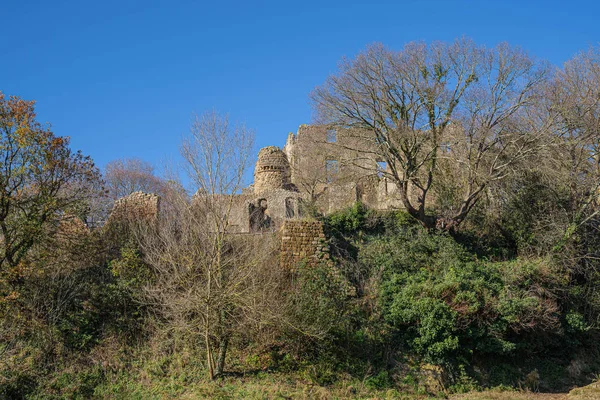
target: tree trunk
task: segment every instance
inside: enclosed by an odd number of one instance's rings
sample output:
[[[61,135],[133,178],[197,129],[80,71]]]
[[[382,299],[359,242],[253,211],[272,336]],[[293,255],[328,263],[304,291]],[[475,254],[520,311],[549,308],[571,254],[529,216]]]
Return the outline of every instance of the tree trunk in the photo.
[[[215,374],[216,376],[220,376],[223,374],[225,362],[226,354],[227,351],[229,338],[227,334],[221,338],[219,345],[219,350]]]
[[[209,377],[212,381],[215,377],[214,364],[214,360],[213,360],[208,331],[207,329],[205,332],[205,344],[206,352],[207,364],[207,368],[209,373]]]

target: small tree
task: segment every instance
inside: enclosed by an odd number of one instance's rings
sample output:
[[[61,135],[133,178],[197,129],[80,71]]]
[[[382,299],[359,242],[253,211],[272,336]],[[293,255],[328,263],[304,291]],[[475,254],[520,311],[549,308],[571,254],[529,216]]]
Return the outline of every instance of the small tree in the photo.
[[[242,125],[231,124],[226,116],[211,112],[195,118],[192,125],[191,133],[183,142],[181,150],[189,177],[193,183],[195,193],[190,204],[185,196],[169,196],[170,203],[161,217],[157,230],[149,226],[141,237],[142,249],[146,261],[154,270],[156,282],[147,286],[146,292],[151,303],[160,305],[165,316],[176,326],[185,331],[200,336],[206,355],[208,374],[211,380],[223,373],[229,341],[236,324],[250,314],[259,302],[254,296],[257,287],[269,287],[260,278],[258,271],[272,254],[271,242],[266,237],[260,239],[233,235],[230,228],[231,214],[236,201],[235,194],[241,189],[252,146],[253,133]]]
[[[537,63],[521,50],[502,44],[492,49],[482,48],[465,38],[450,44],[440,43],[409,43],[399,52],[390,51],[381,45],[372,45],[352,60],[342,59],[339,72],[329,77],[324,85],[316,88],[311,95],[319,122],[362,131],[362,140],[370,140],[374,145],[376,155],[389,166],[383,174],[396,184],[401,201],[408,212],[428,228],[454,229],[462,222],[481,197],[486,186],[507,176],[521,160],[531,156],[538,148],[547,123],[536,114],[535,106],[539,88],[548,75],[546,65]],[[442,182],[439,178],[443,169],[452,169],[457,184],[455,188],[459,193],[443,212],[432,216],[427,213],[435,202],[434,192]]]

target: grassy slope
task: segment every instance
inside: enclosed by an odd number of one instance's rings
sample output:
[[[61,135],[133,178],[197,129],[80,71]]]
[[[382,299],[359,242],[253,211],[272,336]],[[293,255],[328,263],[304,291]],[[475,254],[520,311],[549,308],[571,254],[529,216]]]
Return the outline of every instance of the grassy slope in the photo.
[[[123,380],[104,385],[96,390],[94,397],[100,398],[157,399],[195,399],[199,398],[222,399],[368,399],[420,399],[449,398],[442,393],[434,397],[424,394],[411,393],[409,388],[405,392],[392,389],[377,389],[369,388],[356,381],[342,380],[334,385],[326,387],[311,384],[296,376],[273,373],[267,373],[253,377],[229,377],[216,382],[198,382],[187,384],[167,379],[145,383],[138,380]],[[453,400],[593,400],[600,399],[600,381],[588,386],[574,389],[569,393],[535,393],[519,391],[508,391],[492,390],[455,395],[448,397]]]

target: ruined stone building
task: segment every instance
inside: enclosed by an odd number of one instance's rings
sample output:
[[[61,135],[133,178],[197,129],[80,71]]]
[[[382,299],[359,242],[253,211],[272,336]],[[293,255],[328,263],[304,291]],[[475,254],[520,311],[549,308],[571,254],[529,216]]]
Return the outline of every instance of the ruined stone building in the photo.
[[[325,214],[347,207],[359,200],[374,209],[382,210],[401,207],[394,186],[380,173],[388,167],[378,157],[371,137],[345,129],[331,129],[327,127],[302,125],[296,134],[290,133],[283,148],[268,146],[259,151],[254,170],[254,183],[239,194],[218,194],[219,201],[197,192],[192,199],[192,206],[201,211],[203,204],[228,204],[228,233],[263,233],[277,231],[281,232],[281,266],[291,267],[304,260],[311,264],[329,261],[329,252],[321,222],[302,218],[309,206]],[[146,219],[155,220],[160,212],[160,198],[153,194],[137,192],[116,201],[110,219],[121,221]]]
[[[302,125],[295,134],[290,132],[284,147],[268,146],[259,151],[254,171],[254,183],[239,194],[223,195],[234,203],[229,215],[229,231],[236,233],[252,233],[276,230],[283,226],[284,221],[301,218],[309,205],[326,214],[347,207],[359,200],[373,209],[383,210],[402,207],[395,191],[395,186],[380,173],[388,167],[377,157],[372,136],[346,129],[332,129],[325,126]],[[158,213],[158,200],[156,196],[137,193],[115,203],[114,214],[138,214],[142,210],[151,214]],[[195,197],[197,204],[201,198]]]
[[[283,149],[291,166],[291,180],[305,197],[316,204],[318,209],[325,214],[341,209],[359,200],[373,209],[384,210],[400,207],[400,202],[395,193],[395,186],[382,175],[388,166],[377,154],[374,137],[369,132],[346,129],[337,129],[320,126],[301,125],[296,134],[290,133]]]
[[[290,133],[283,149],[273,146],[262,148],[259,152],[254,172],[254,184],[243,190],[242,194],[236,196],[234,209],[231,216],[231,224],[234,231],[241,232],[256,232],[279,228],[285,220],[301,217],[306,206],[310,204],[325,214],[350,206],[358,200],[372,208],[382,210],[400,207],[400,202],[395,193],[395,186],[382,176],[381,172],[388,167],[376,155],[372,138],[347,129],[331,129],[325,126],[314,126],[302,125],[296,134]]]
[[[277,229],[282,226],[283,220],[296,218],[300,216],[303,195],[292,182],[290,165],[284,152],[274,145],[260,149],[254,172],[254,184],[243,190],[241,194],[235,195],[233,200],[234,204],[230,214],[230,231],[239,233],[252,232],[258,232]]]
[[[160,198],[158,195],[149,193],[144,193],[140,191],[136,191],[125,197],[116,200],[112,209],[109,220],[126,221],[153,220],[157,218],[160,211]]]

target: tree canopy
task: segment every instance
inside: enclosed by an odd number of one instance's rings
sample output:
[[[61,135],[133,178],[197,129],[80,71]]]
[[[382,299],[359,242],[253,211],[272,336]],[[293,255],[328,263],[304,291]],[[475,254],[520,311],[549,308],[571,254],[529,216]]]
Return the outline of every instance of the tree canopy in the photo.
[[[551,72],[545,63],[536,61],[522,50],[505,44],[490,48],[479,46],[467,39],[459,39],[452,43],[409,43],[401,51],[393,51],[379,44],[372,45],[352,59],[342,59],[338,71],[312,92],[311,97],[319,122],[340,127],[356,128],[377,145],[377,153],[390,167],[385,173],[397,186],[402,203],[408,212],[428,228],[454,229],[462,222],[481,197],[484,190],[490,183],[505,178],[518,163],[529,157],[539,149],[549,121],[537,108],[541,90]],[[441,174],[450,170],[456,195],[446,209],[428,215],[442,181]]]
[[[0,228],[2,236],[0,254],[0,267],[16,267],[32,246],[41,240],[44,234],[63,213],[82,213],[81,206],[85,200],[90,198],[99,181],[99,173],[91,159],[80,152],[73,152],[69,147],[69,139],[65,137],[55,136],[50,129],[37,121],[33,101],[27,101],[17,97],[7,97],[0,91],[0,179],[1,183],[0,202]]]

